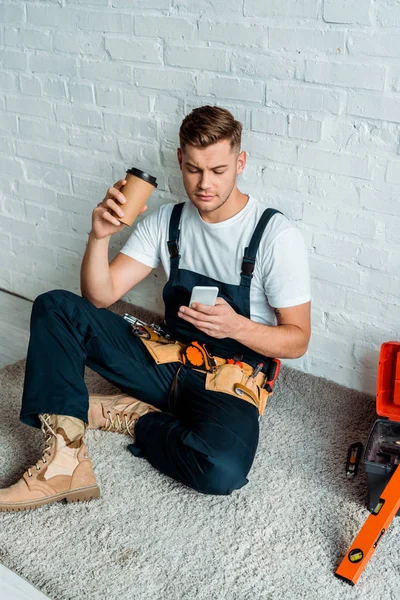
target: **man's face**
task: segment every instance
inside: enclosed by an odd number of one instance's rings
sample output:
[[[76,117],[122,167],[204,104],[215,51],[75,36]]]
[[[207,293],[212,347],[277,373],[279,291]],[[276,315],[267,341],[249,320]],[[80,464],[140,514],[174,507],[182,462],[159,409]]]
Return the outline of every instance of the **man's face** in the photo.
[[[182,150],[178,147],[178,161],[182,172],[184,186],[187,194],[192,203],[197,207],[201,214],[212,213],[222,207],[236,189],[236,181],[237,175],[243,172],[246,160],[245,152],[238,153],[231,149],[229,140],[224,140],[203,148],[199,148],[187,145]]]

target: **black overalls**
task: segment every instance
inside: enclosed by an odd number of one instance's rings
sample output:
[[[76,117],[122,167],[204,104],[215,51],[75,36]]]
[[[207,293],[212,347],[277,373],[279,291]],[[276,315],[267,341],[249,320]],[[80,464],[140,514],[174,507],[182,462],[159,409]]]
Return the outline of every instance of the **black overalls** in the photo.
[[[158,470],[201,492],[211,494],[228,494],[246,484],[258,442],[259,427],[257,408],[239,397],[204,389],[205,374],[183,366],[179,362],[157,365],[140,340],[131,334],[131,326],[126,320],[107,309],[98,309],[89,301],[66,290],[54,290],[38,296],[33,305],[31,319],[31,332],[28,350],[21,413],[21,419],[24,423],[38,427],[40,423],[37,415],[44,413],[69,415],[87,421],[88,393],[84,380],[85,364],[125,392],[159,408],[164,412],[145,415],[135,425],[136,443],[128,447],[134,455],[143,455]],[[231,285],[179,268],[180,253],[185,251],[178,246],[180,218],[184,202],[175,206],[171,215],[168,244],[171,258],[171,273],[163,292],[166,322],[170,331],[178,340],[206,342],[210,352],[225,359],[242,352],[244,361],[254,366],[261,361],[268,367],[268,359],[231,339],[217,339],[209,337],[178,317],[178,307],[188,304],[193,285],[217,285],[220,295],[241,315],[250,318],[250,287],[255,258],[262,234],[270,218],[278,211],[269,208],[263,213],[244,255],[240,285]],[[174,394],[169,393],[174,383]]]

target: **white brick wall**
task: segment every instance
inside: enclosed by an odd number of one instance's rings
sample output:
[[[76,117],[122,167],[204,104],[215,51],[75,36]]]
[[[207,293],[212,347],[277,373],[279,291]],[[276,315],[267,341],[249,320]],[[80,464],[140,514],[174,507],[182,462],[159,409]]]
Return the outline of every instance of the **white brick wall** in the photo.
[[[208,103],[228,107],[245,126],[243,146],[249,153],[248,169],[240,179],[240,189],[259,195],[268,205],[276,206],[297,223],[309,248],[313,282],[313,336],[308,354],[291,365],[373,394],[379,348],[383,341],[400,339],[400,3],[394,0],[111,0],[26,1],[4,0],[0,4],[0,252],[0,287],[31,298],[56,286],[79,292],[79,269],[91,223],[91,212],[113,182],[123,176],[126,167],[134,163],[157,175],[160,184],[151,201],[151,211],[163,203],[185,198],[176,156],[179,123],[193,107]],[[165,280],[160,268],[125,298],[162,312],[161,290]],[[111,240],[110,258],[117,253],[130,232],[127,228]]]

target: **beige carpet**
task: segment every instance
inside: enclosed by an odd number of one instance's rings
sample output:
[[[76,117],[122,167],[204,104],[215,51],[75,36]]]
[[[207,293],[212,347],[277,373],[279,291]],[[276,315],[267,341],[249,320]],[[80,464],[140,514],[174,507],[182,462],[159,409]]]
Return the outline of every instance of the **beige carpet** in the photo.
[[[321,600],[397,600],[400,596],[400,519],[395,519],[354,589],[335,578],[334,570],[369,513],[366,509],[367,487],[363,472],[352,482],[345,478],[344,465],[349,443],[360,440],[365,443],[375,417],[375,399],[320,379],[285,367],[261,423],[260,444],[247,486],[228,497],[201,495],[158,473],[143,459],[133,457],[126,449],[128,439],[121,435],[92,431],[86,437],[102,493],[100,500],[69,505],[59,503],[23,513],[0,513],[0,562],[24,577],[54,600],[126,600]],[[25,360],[0,370],[0,486],[9,485],[41,455],[41,433],[18,422],[24,374]],[[102,392],[115,390],[111,385],[87,369],[86,380],[90,391]],[[120,301],[112,309],[121,314],[133,307]]]

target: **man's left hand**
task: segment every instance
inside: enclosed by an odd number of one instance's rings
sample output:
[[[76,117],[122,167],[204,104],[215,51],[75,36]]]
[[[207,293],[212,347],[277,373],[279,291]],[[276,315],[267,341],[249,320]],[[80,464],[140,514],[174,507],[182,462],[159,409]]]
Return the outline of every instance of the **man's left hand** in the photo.
[[[178,313],[179,317],[192,324],[201,331],[214,338],[222,339],[228,337],[234,339],[243,325],[244,317],[235,312],[231,306],[222,298],[218,297],[214,306],[205,305],[200,303],[193,303],[191,308],[185,306],[181,306]]]

